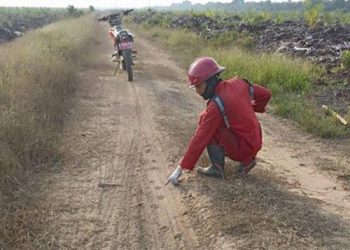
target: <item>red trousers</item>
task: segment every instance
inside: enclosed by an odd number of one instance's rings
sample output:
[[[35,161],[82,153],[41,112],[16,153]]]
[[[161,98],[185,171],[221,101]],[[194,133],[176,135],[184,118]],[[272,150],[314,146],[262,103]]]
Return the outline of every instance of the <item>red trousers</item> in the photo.
[[[232,130],[225,127],[226,126],[221,126],[216,133],[212,139],[209,144],[215,144],[221,146],[224,150],[226,156],[235,161],[239,161],[245,165],[249,164],[255,157],[257,153],[260,149],[258,150],[253,150],[249,145],[244,138],[242,138],[235,134]]]

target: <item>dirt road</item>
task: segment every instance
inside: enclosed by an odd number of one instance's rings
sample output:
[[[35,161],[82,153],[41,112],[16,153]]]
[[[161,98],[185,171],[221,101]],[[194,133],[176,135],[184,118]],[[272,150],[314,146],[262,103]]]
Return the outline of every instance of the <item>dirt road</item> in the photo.
[[[350,201],[349,192],[336,177],[321,169],[322,164],[349,164],[348,158],[341,150],[331,151],[328,144],[300,132],[282,120],[267,114],[260,116],[265,136],[265,146],[260,156],[258,168],[247,178],[238,178],[235,173],[235,164],[228,161],[227,180],[221,181],[204,178],[193,173],[185,173],[179,187],[164,186],[167,177],[176,166],[196,125],[197,114],[205,106],[204,102],[185,86],[186,72],[174,62],[168,54],[140,36],[136,37],[136,46],[139,53],[135,68],[135,79],[132,83],[128,82],[125,72],[113,77],[114,65],[110,62],[111,46],[101,26],[101,40],[96,49],[98,56],[95,63],[80,74],[80,81],[65,128],[62,142],[67,153],[63,167],[51,176],[47,177],[45,189],[46,202],[50,205],[50,226],[54,233],[51,244],[52,248],[83,249],[242,249],[262,248],[277,249],[282,247],[302,249],[323,247],[337,249],[350,247],[349,236]],[[204,156],[199,163],[204,164],[208,161]]]

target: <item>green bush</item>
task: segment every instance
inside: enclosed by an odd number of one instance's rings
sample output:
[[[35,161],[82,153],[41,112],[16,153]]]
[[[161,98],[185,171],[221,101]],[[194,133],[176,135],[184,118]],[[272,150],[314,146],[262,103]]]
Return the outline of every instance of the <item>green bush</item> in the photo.
[[[304,2],[305,7],[304,16],[305,20],[310,26],[314,26],[315,25],[320,21],[321,21],[324,16],[325,9],[324,5],[321,0],[316,0],[318,1],[312,0],[305,0],[305,4]]]

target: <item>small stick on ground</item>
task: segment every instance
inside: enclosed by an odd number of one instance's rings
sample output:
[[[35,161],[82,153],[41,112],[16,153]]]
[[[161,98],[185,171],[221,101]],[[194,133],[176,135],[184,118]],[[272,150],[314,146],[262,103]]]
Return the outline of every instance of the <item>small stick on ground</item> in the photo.
[[[116,184],[106,183],[98,183],[98,187],[104,188],[105,187],[117,187],[122,186],[120,184]]]
[[[338,119],[342,124],[346,126],[347,124],[348,126],[348,122],[342,117],[337,113],[331,109],[326,105],[322,105],[322,108],[326,110],[326,111],[331,113],[334,117]]]

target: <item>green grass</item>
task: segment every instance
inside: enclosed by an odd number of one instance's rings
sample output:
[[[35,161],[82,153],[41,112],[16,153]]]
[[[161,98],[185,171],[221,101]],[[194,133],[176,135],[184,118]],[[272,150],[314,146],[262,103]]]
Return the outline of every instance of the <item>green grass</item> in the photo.
[[[35,211],[35,195],[25,190],[26,184],[33,171],[54,165],[60,155],[60,150],[58,145],[59,133],[63,123],[67,100],[73,91],[80,65],[86,62],[89,50],[94,40],[95,30],[95,22],[92,16],[63,21],[29,33],[14,41],[0,46],[0,200],[0,248],[8,249],[20,246],[29,249],[37,248],[40,241],[33,232],[38,233],[36,227],[40,220],[41,211]]]
[[[224,47],[239,47],[243,49],[250,49],[254,48],[254,44],[252,38],[248,36],[244,33],[241,33],[237,31],[228,31],[223,33],[217,34],[216,38],[209,41],[208,42],[208,46],[215,49],[220,49]]]
[[[343,51],[341,58],[341,61],[344,68],[349,69],[350,69],[350,50],[345,50],[347,51]]]
[[[283,117],[291,119],[297,122],[303,130],[310,132],[321,137],[341,137],[350,135],[350,130],[331,117],[327,116],[315,102],[310,98],[312,89],[312,80],[318,77],[323,72],[322,68],[317,67],[306,61],[294,59],[280,55],[270,54],[257,54],[248,51],[250,42],[241,42],[244,41],[249,41],[249,37],[245,37],[234,33],[223,34],[214,40],[206,40],[187,30],[171,30],[158,27],[142,26],[134,27],[151,39],[162,44],[168,50],[173,53],[174,57],[181,63],[184,68],[188,68],[190,64],[196,57],[206,55],[214,57],[220,64],[225,66],[226,70],[222,76],[227,79],[234,76],[243,77],[267,87],[273,92],[273,98],[271,102],[274,112]]]
[[[285,117],[297,121],[301,128],[307,131],[323,138],[342,137],[349,135],[349,129],[340,124],[335,118],[331,116],[327,116],[322,110],[313,103],[307,101],[306,96],[302,95],[296,95],[292,94],[290,95],[282,95],[275,98],[274,103],[276,108],[275,112],[283,117]]]

